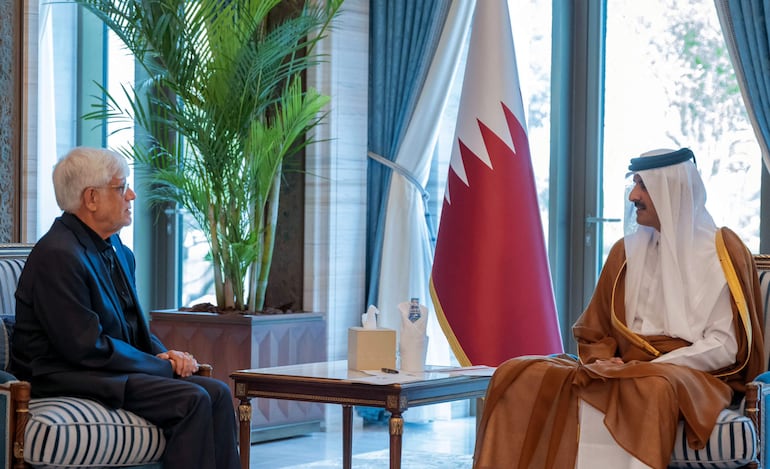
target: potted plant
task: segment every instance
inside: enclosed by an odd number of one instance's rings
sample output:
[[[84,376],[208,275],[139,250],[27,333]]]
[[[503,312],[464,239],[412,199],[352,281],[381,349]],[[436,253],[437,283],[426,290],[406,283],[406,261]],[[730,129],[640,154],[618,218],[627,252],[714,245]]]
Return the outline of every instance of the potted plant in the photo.
[[[96,111],[85,117],[124,123],[142,129],[141,137],[123,151],[140,170],[148,172],[150,183],[142,195],[159,204],[173,204],[187,211],[207,236],[213,268],[218,311],[253,312],[264,310],[265,289],[272,260],[283,162],[312,141],[311,130],[322,122],[328,98],[303,83],[303,72],[323,60],[313,48],[324,35],[344,0],[313,1],[247,0],[228,2],[217,0],[73,0],[100,18],[124,43],[148,78],[123,90],[129,104],[124,107],[106,91]],[[291,350],[283,357],[253,358],[272,347],[252,342],[270,338],[272,333],[259,330],[255,318],[229,314],[222,326],[215,326],[211,317],[196,318],[192,324],[203,328],[199,333],[186,330],[190,324],[164,328],[153,312],[153,330],[168,345],[196,350],[196,355],[214,361],[215,374],[229,382],[229,373],[235,369],[284,364],[285,360],[310,361],[326,355],[324,322],[323,337],[309,337],[287,331],[286,335],[323,344],[322,355],[312,353],[305,357]],[[249,326],[242,344],[229,327],[243,323]],[[218,361],[200,354],[202,346],[218,356]],[[202,337],[192,346],[177,340],[195,340],[196,334]],[[235,346],[235,353],[220,349],[223,344]],[[264,321],[280,325],[282,318],[268,319]]]
[[[321,122],[328,97],[303,86],[302,73],[322,60],[312,49],[324,35],[343,0],[292,2],[294,13],[277,23],[267,21],[280,0],[254,0],[233,2],[169,0],[129,1],[117,0],[75,0],[101,19],[125,44],[149,78],[126,92],[130,106],[123,109],[105,90],[106,100],[90,117],[135,124],[146,132],[126,153],[139,164],[150,169],[152,184],[147,195],[155,202],[172,202],[187,210],[207,236],[213,265],[217,305],[221,310],[260,311],[264,306],[264,295],[272,257],[283,160],[313,141],[305,136]]]

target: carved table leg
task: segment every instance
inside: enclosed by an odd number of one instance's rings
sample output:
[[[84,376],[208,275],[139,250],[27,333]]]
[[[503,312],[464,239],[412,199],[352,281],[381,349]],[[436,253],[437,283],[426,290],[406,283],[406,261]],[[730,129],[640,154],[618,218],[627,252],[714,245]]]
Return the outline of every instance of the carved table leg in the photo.
[[[250,455],[251,421],[252,410],[250,400],[249,398],[241,398],[238,408],[239,420],[239,449],[240,453],[241,469],[249,469],[250,463]]]
[[[486,398],[477,398],[476,401],[476,434],[478,434],[479,428],[482,418],[484,409],[485,399]]]
[[[403,419],[401,413],[398,413],[391,411],[391,416],[389,422],[390,444],[390,469],[400,469],[401,467],[402,439],[403,431]]]
[[[343,469],[352,469],[352,405],[342,405],[343,415],[342,427],[343,431]]]

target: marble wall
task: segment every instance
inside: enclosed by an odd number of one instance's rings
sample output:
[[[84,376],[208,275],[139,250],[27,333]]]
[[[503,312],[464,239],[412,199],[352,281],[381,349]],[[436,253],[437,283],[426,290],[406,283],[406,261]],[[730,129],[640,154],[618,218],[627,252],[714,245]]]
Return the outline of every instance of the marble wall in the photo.
[[[34,227],[35,215],[36,186],[34,180],[36,161],[36,144],[37,134],[35,125],[37,113],[37,48],[36,44],[38,9],[38,0],[0,0],[0,242],[32,242],[30,226]]]
[[[347,330],[349,326],[360,325],[361,316],[365,311],[365,251],[368,85],[368,58],[369,0],[345,0],[343,11],[331,33],[323,43],[321,52],[328,55],[328,63],[314,69],[309,79],[311,85],[331,96],[328,119],[318,132],[319,143],[307,149],[306,158],[305,241],[304,252],[304,310],[326,312],[328,321],[328,356],[330,360],[347,358]]]
[[[21,32],[19,26],[20,0],[0,0],[0,242],[17,241],[17,219],[16,208],[18,201],[18,159],[19,155],[20,95],[19,91],[21,79],[19,53]]]

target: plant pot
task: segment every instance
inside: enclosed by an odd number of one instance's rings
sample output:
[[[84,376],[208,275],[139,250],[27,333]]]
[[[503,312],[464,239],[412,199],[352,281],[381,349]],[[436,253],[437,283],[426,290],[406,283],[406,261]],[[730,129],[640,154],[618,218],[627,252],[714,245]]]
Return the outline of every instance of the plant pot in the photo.
[[[182,312],[174,310],[151,311],[151,330],[168,348],[191,352],[200,363],[210,363],[213,367],[213,376],[227,383],[233,390],[233,382],[228,376],[236,370],[288,365],[323,361],[327,360],[327,326],[325,316],[320,313],[298,313],[267,315],[222,314],[199,312]],[[322,404],[260,399],[252,399],[251,443],[294,436],[320,430],[324,414]],[[233,399],[236,409],[239,402]]]

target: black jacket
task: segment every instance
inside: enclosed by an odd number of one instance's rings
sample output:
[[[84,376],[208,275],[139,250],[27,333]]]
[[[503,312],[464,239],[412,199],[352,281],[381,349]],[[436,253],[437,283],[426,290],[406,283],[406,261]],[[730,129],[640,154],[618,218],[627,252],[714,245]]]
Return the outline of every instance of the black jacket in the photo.
[[[110,238],[118,260],[127,278],[134,302],[137,306],[138,326],[134,336],[135,345],[131,345],[121,305],[107,266],[87,227],[73,215],[67,213],[56,219],[48,233],[37,243],[28,257],[16,291],[16,323],[12,339],[12,368],[17,377],[32,382],[33,396],[68,395],[93,398],[113,407],[121,407],[124,399],[124,389],[127,373],[138,373],[173,378],[171,362],[157,358],[156,354],[167,351],[159,339],[150,333],[147,321],[139,306],[135,288],[135,260],[132,251],[124,246],[117,234]]]

